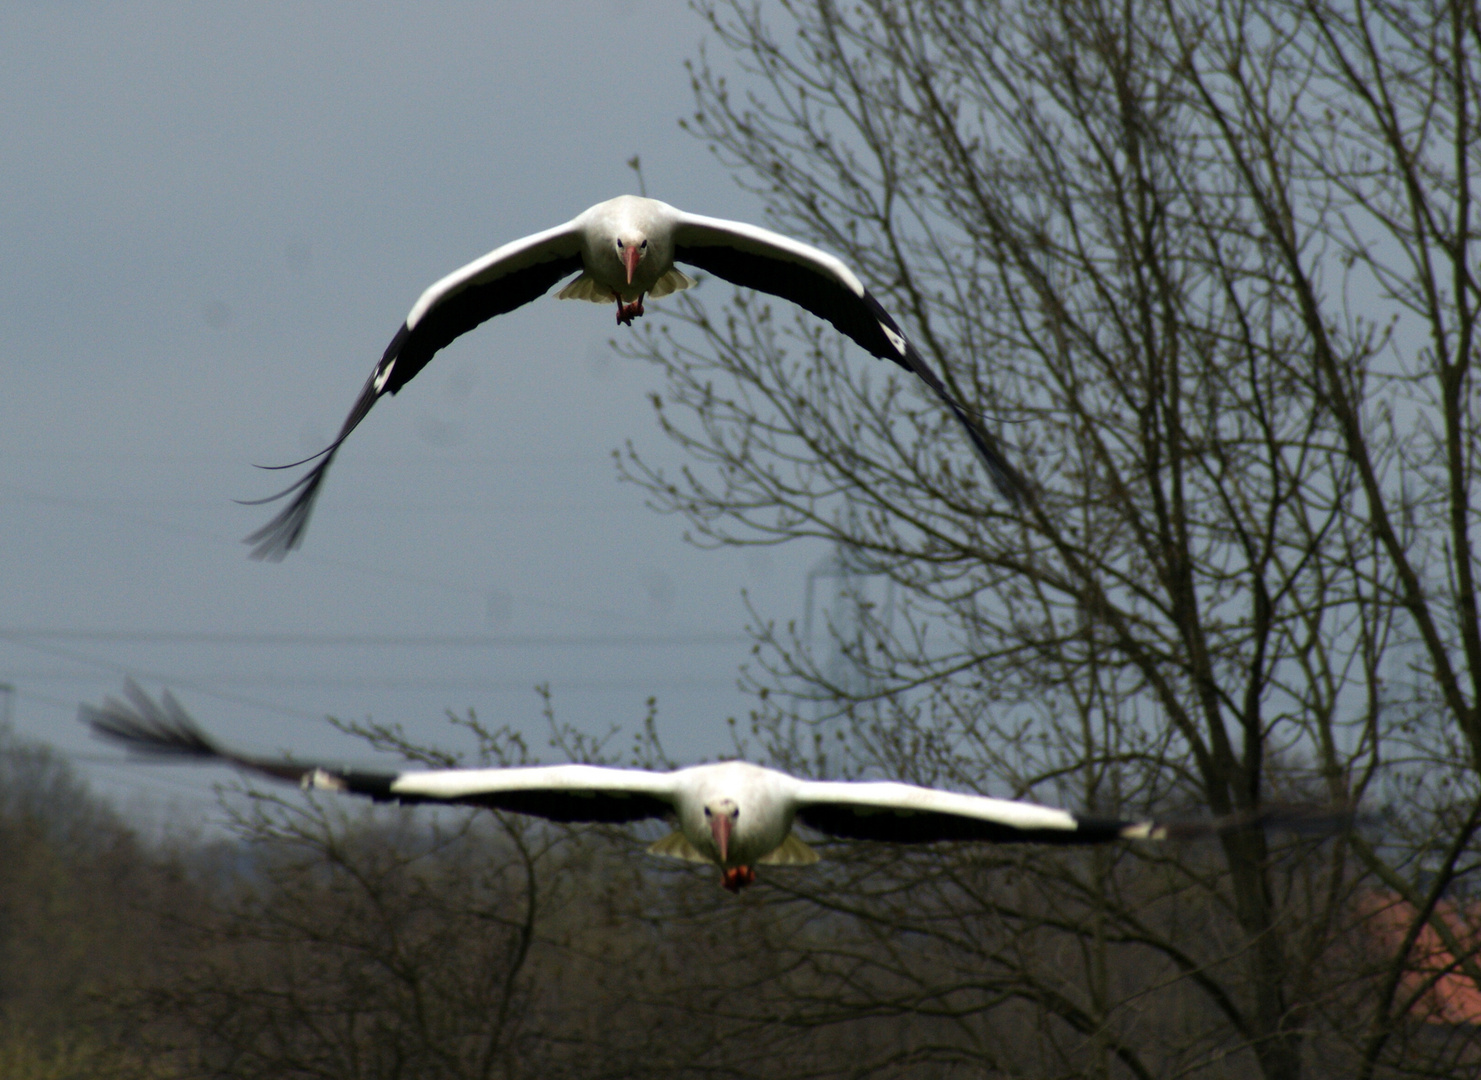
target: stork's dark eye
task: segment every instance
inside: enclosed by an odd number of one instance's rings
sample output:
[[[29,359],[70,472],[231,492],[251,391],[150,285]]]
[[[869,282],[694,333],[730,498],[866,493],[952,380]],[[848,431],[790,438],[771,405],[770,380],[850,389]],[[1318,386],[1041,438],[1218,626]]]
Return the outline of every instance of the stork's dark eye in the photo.
[[[712,812],[710,808],[706,807],[704,811],[705,816],[708,817],[712,816]]]
[[[640,247],[645,250],[648,245],[648,241],[645,239],[641,242]]]
[[[616,240],[616,245],[618,249],[622,249],[624,246],[624,242],[620,239]]]

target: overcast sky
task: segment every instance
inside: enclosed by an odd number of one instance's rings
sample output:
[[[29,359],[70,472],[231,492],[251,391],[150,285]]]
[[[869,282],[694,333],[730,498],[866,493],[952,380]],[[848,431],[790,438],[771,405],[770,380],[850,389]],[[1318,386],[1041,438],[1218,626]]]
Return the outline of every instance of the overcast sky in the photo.
[[[448,742],[443,710],[474,707],[483,719],[541,732],[534,684],[550,683],[559,715],[590,730],[636,723],[653,693],[671,753],[690,761],[729,749],[725,719],[749,708],[735,681],[747,653],[743,588],[768,616],[800,619],[806,571],[825,551],[700,552],[682,543],[682,522],[646,511],[639,492],[617,482],[609,454],[626,441],[668,455],[647,401],[659,372],[612,353],[613,311],[547,297],[462,339],[359,427],[332,470],[303,549],[281,564],[251,562],[240,539],[271,514],[231,500],[269,495],[286,479],[251,467],[298,458],[326,443],[416,296],[433,280],[503,242],[566,220],[592,203],[636,188],[626,160],[640,153],[650,194],[696,212],[757,221],[761,208],[676,121],[692,109],[683,61],[697,57],[705,29],[690,11],[665,0],[541,0],[533,3],[294,5],[32,3],[0,9],[0,373],[0,682],[11,683],[14,728],[67,750],[99,787],[139,807],[207,808],[216,773],[126,765],[76,724],[77,705],[117,692],[127,674],[151,690],[171,687],[207,727],[253,749],[365,757],[323,715],[402,721],[416,737]]]

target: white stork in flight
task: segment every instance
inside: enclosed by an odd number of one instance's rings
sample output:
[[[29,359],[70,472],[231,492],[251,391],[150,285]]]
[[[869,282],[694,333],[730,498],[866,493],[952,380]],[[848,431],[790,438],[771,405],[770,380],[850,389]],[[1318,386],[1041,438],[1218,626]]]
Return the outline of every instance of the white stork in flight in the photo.
[[[906,843],[949,841],[1028,842],[1068,845],[1098,844],[1130,839],[1190,839],[1253,823],[1252,818],[1176,824],[1085,817],[1035,804],[939,790],[898,782],[836,782],[807,780],[741,761],[699,765],[668,772],[576,764],[498,768],[451,768],[393,773],[338,769],[287,760],[252,757],[227,750],[207,736],[167,690],[157,702],[130,680],[125,686],[126,701],[109,697],[101,708],[83,706],[79,717],[98,735],[143,756],[222,762],[308,788],[347,792],[382,802],[474,805],[538,816],[555,821],[623,823],[656,818],[673,818],[678,828],[648,848],[654,854],[716,864],[722,872],[722,885],[734,893],[755,881],[755,865],[814,863],[819,856],[793,832],[794,822],[839,838]]]
[[[624,195],[596,205],[566,223],[506,244],[432,284],[418,299],[362,389],[334,441],[320,453],[282,469],[319,459],[310,471],[283,492],[247,505],[265,504],[292,495],[290,502],[269,523],[246,538],[254,558],[279,560],[302,542],[315,497],[337,450],[382,394],[395,394],[444,347],[483,322],[536,299],[567,275],[578,274],[556,294],[561,298],[617,304],[617,323],[628,324],[643,314],[644,295],[659,298],[697,283],[674,264],[684,263],[739,285],[788,299],[827,321],[874,356],[892,361],[919,377],[957,418],[1000,493],[1016,502],[1025,482],[982,426],[953,396],[855,274],[836,257],[780,234],[748,224],[689,214],[657,200]]]

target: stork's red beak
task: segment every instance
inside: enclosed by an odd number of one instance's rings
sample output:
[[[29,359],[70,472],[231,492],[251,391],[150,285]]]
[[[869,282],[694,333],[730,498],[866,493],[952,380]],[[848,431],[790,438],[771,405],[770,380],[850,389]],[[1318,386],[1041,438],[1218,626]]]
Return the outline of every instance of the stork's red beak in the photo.
[[[642,253],[640,246],[635,244],[629,244],[623,248],[622,258],[626,271],[628,285],[632,283],[635,272]]]
[[[732,825],[732,818],[727,814],[716,814],[711,819],[711,829],[719,854],[722,865],[726,862]]]

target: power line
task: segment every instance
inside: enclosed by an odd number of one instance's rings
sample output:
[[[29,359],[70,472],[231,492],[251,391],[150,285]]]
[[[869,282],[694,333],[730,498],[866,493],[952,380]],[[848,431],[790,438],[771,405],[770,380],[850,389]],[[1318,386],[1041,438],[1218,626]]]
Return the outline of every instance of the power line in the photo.
[[[466,676],[382,675],[373,676],[288,673],[259,673],[203,672],[188,677],[196,687],[256,686],[317,687],[336,689],[403,691],[447,690],[498,693],[529,692],[537,682],[546,683],[558,692],[623,691],[641,691],[732,688],[735,683],[734,675],[680,677],[572,678],[557,676],[542,678],[491,679]],[[14,672],[14,678],[56,683],[89,684],[97,682],[102,676],[81,672],[53,671]],[[185,685],[184,679],[169,679],[159,674],[158,681],[178,686]]]
[[[60,641],[115,642],[153,644],[197,644],[248,647],[296,646],[303,647],[522,648],[636,648],[751,645],[752,637],[742,633],[710,631],[652,634],[608,633],[570,634],[393,634],[286,632],[133,630],[52,627],[0,627],[0,639],[21,642]]]
[[[189,679],[173,677],[163,673],[145,670],[53,645],[18,638],[13,640],[20,647],[107,670],[115,674],[175,685],[224,701],[247,706],[293,720],[322,721],[323,717],[261,700],[223,692]]]
[[[7,482],[0,482],[0,490],[22,501],[128,522],[134,525],[240,549],[240,541],[217,532],[151,517],[119,507],[114,500],[91,500],[36,491]],[[294,557],[300,562],[352,571],[357,574],[392,581],[459,597],[467,597],[470,588],[465,584],[313,552],[300,552]],[[511,592],[507,594],[509,599],[541,609],[601,618],[614,616],[612,611],[601,611]]]

